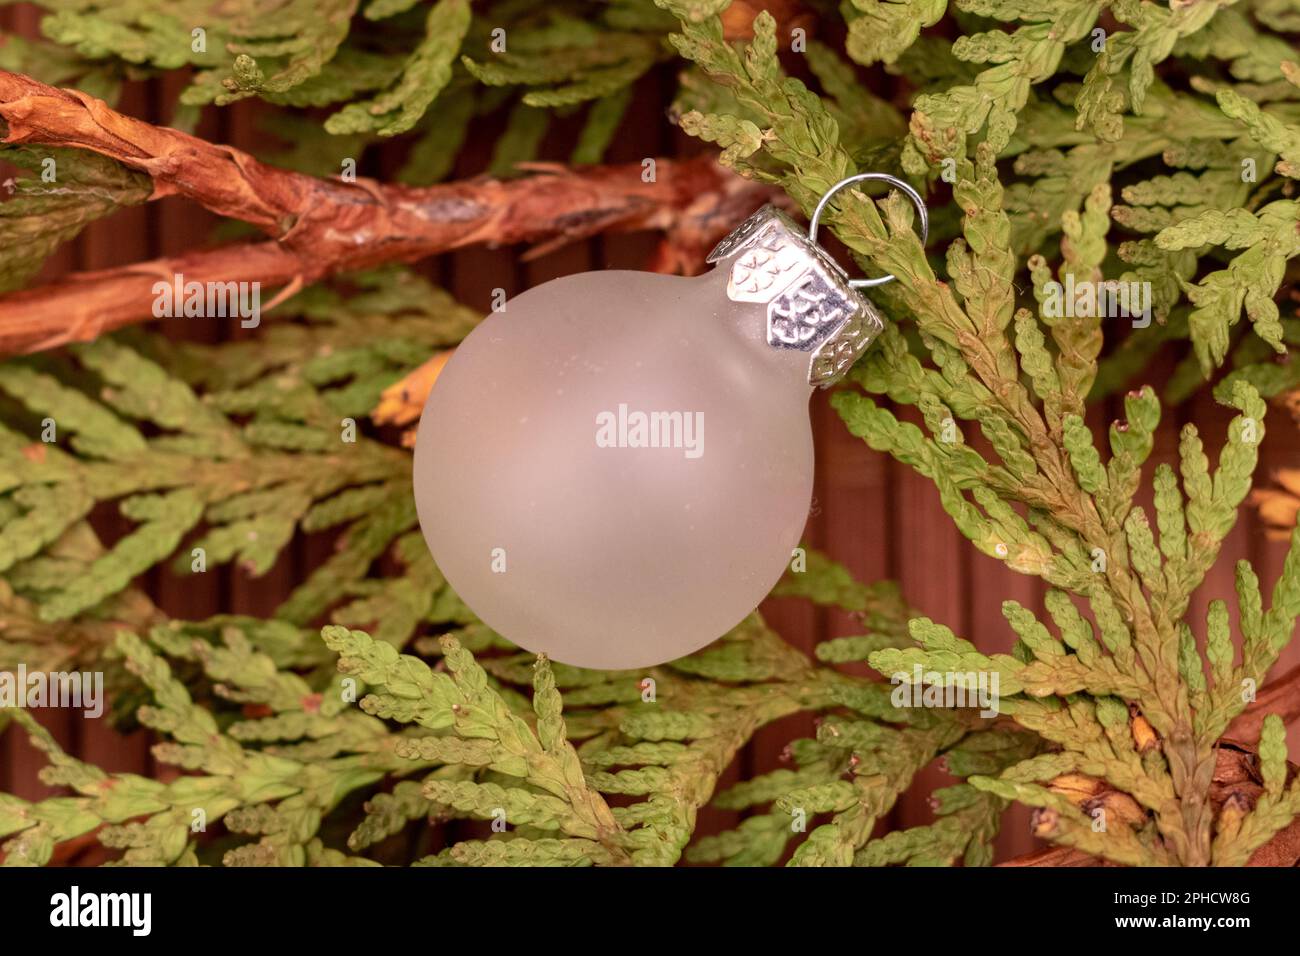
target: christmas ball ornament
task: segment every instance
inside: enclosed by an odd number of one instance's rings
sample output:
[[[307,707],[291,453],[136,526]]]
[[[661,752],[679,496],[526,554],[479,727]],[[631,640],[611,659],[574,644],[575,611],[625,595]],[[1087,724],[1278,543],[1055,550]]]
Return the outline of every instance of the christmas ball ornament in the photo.
[[[881,317],[834,261],[784,213],[768,205],[723,240],[708,258],[717,268],[694,279],[629,271],[591,272],[551,281],[527,291],[484,320],[460,345],[436,380],[421,416],[414,456],[414,486],[420,524],[435,561],[455,591],[486,624],[519,646],[567,664],[602,669],[638,668],[664,663],[704,647],[743,620],[777,583],[800,539],[809,512],[814,460],[808,401],[813,388],[831,383],[846,371],[884,326]],[[868,174],[850,179],[888,179],[907,192],[925,218],[919,195],[890,176]]]

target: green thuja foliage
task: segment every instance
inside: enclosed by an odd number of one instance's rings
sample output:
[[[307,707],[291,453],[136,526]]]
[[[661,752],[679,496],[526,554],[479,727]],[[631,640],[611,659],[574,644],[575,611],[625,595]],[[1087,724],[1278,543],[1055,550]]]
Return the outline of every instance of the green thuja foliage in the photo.
[[[1203,651],[1184,620],[1191,594],[1213,562],[1247,491],[1263,434],[1264,402],[1241,374],[1220,395],[1239,411],[1212,471],[1194,425],[1183,429],[1180,472],[1162,465],[1153,472],[1154,514],[1134,502],[1161,408],[1149,387],[1128,393],[1125,419],[1111,426],[1105,462],[1084,422],[1085,401],[1097,378],[1103,320],[1045,310],[1053,282],[1098,280],[1106,263],[1115,158],[1112,154],[1078,190],[1081,163],[1074,166],[1069,204],[1035,228],[1062,236],[1054,268],[1041,248],[1019,265],[1017,217],[999,175],[998,156],[1008,150],[1037,83],[1053,77],[1067,45],[1086,36],[1104,5],[1062,4],[1028,13],[1013,5],[978,4],[971,10],[1025,22],[1013,32],[970,36],[953,48],[957,57],[1000,61],[967,84],[918,98],[900,158],[904,169],[923,176],[948,162],[962,233],[950,243],[942,282],[911,229],[907,206],[897,195],[876,206],[851,193],[834,203],[839,237],[868,261],[899,278],[894,300],[913,315],[920,336],[914,345],[895,327],[851,376],[863,391],[845,390],[831,399],[850,431],[934,481],[948,515],[982,553],[1049,582],[1050,625],[1013,601],[1004,610],[1019,639],[1015,655],[990,657],[937,622],[915,618],[909,629],[918,647],[877,649],[866,655],[877,670],[950,683],[978,673],[999,675],[1005,713],[1052,745],[1053,751],[967,780],[973,789],[1050,810],[1041,835],[1119,862],[1205,864],[1227,853],[1215,844],[1209,797],[1217,742],[1291,635],[1296,614],[1300,545],[1294,548],[1267,612],[1249,566],[1238,567],[1239,647],[1230,638],[1226,605],[1215,602]],[[1235,182],[1219,196],[1185,175],[1142,179],[1123,190],[1130,205],[1161,203],[1153,248],[1170,253],[1219,246],[1248,250],[1250,266],[1217,270],[1196,281],[1195,254],[1172,294],[1192,301],[1186,320],[1200,360],[1212,366],[1243,308],[1265,343],[1285,348],[1272,295],[1293,252],[1295,201],[1277,198],[1253,211],[1237,204],[1286,185]],[[806,209],[854,165],[828,108],[778,64],[773,21],[759,16],[754,42],[741,51],[721,43],[719,23],[685,18],[676,48],[727,85],[738,104],[764,114],[766,132],[734,113],[686,112],[684,127],[725,147],[724,159],[747,175],[778,182]],[[1143,25],[1111,41],[1079,87],[1075,131],[1090,131],[1096,151],[1123,142],[1154,109],[1152,64],[1204,26],[1211,4],[1168,14],[1149,4],[1115,4],[1114,15]],[[1146,811],[1134,825],[1097,829],[1079,808],[1041,783],[1074,771],[1098,777],[1132,796]],[[1284,122],[1219,93],[1220,118],[1198,126],[1207,155],[1221,150],[1234,122],[1245,122],[1253,148],[1284,154]],[[1129,728],[1132,708],[1164,739],[1160,753],[1139,753]],[[1278,792],[1288,811],[1273,815],[1232,859],[1244,858],[1300,807]],[[1162,89],[1164,120],[1177,111],[1214,111],[1191,93]],[[870,396],[918,406],[927,428],[904,423]],[[994,455],[980,454],[966,442],[962,428],[978,428]],[[1091,620],[1081,615],[1071,596],[1086,603]],[[1023,292],[1016,280],[1020,267],[1029,273]],[[1292,173],[1283,157],[1276,174]]]
[[[985,558],[1048,583],[1044,615],[1007,601],[1008,655],[914,612],[890,582],[861,583],[825,554],[800,554],[776,594],[842,612],[855,628],[803,654],[754,615],[702,652],[643,672],[589,672],[523,654],[476,619],[434,567],[416,524],[407,451],[366,420],[383,390],[470,330],[478,317],[408,270],[384,270],[298,293],[251,339],[209,347],[131,333],[0,364],[0,667],[105,670],[118,723],[151,730],[156,760],[185,772],[166,781],[106,772],[65,752],[26,710],[0,711],[49,758],[41,779],[68,792],[39,802],[0,795],[4,863],[47,864],[64,843],[91,835],[124,864],[329,865],[989,865],[1003,812],[1013,801],[1034,808],[1036,836],[1118,864],[1242,865],[1300,813],[1280,718],[1263,721],[1256,793],[1215,800],[1224,736],[1289,642],[1300,607],[1300,534],[1268,599],[1248,563],[1237,565],[1235,602],[1212,600],[1202,627],[1188,609],[1239,515],[1265,435],[1265,399],[1300,383],[1289,350],[1300,328],[1277,304],[1296,268],[1300,92],[1289,33],[1300,32],[1300,8],[1287,2],[851,1],[805,44],[763,12],[744,41],[723,32],[727,0],[468,4],[465,0],[205,4],[61,0],[44,4],[43,39],[0,44],[0,65],[112,97],[123,79],[188,68],[178,123],[240,99],[265,100],[287,165],[324,175],[382,138],[405,138],[404,182],[428,184],[448,173],[475,117],[501,113],[491,170],[534,158],[554,119],[581,113],[572,160],[596,162],[616,135],[637,78],[676,56],[675,120],[741,175],[780,187],[806,213],[844,176],[871,169],[908,176],[933,202],[930,250],[921,245],[907,201],[845,189],[828,206],[826,223],[867,271],[899,280],[870,294],[893,321],[829,401],[850,432],[929,480],[954,524]],[[2,154],[27,169],[0,210],[3,289],[23,286],[50,252],[89,221],[150,197],[149,182],[95,157],[27,149]],[[328,536],[336,544],[267,617],[171,618],[149,599],[142,574],[268,573],[299,535]],[[1213,378],[1213,394],[1236,412],[1223,435],[1183,426],[1176,465],[1148,465],[1162,413]],[[812,735],[790,740],[782,767],[720,788],[718,781],[759,728],[799,713],[818,716]],[[882,823],[920,771],[938,762],[955,780],[931,794],[932,822],[882,833]],[[1147,314],[1106,318],[1061,296],[1111,280],[1147,289]],[[1099,437],[1087,424],[1089,400],[1123,393],[1124,416]],[[1179,361],[1161,399],[1143,380],[1156,353],[1173,349]],[[696,838],[697,813],[707,805],[740,815],[734,828]],[[893,93],[872,92],[858,67],[884,70]],[[46,157],[61,169],[56,189],[40,177]]]
[[[0,570],[35,603],[41,621],[71,621],[126,588],[135,576],[176,554],[178,574],[200,573],[219,563],[236,562],[251,575],[265,574],[295,533],[342,529],[342,546],[291,593],[276,617],[305,623],[355,588],[352,604],[385,611],[384,637],[405,638],[416,621],[400,609],[404,592],[364,580],[372,562],[416,528],[408,455],[357,430],[385,388],[421,362],[432,348],[459,340],[478,318],[413,275],[394,273],[362,278],[376,286],[345,303],[322,289],[298,298],[293,304],[309,324],[281,324],[260,340],[216,348],[146,340],[136,349],[109,338],[71,348],[64,357],[9,361],[0,367],[0,389],[13,422],[35,431],[32,441],[7,427],[0,468],[6,506],[0,530]],[[44,553],[105,503],[133,525],[118,541],[83,565]],[[438,589],[440,578],[413,536],[398,551],[417,577],[410,585]]]
[[[114,97],[118,88],[114,65],[128,66],[134,78],[190,67],[193,80],[180,94],[178,119],[192,125],[199,107],[257,97],[287,109],[327,108],[322,128],[338,146],[350,137],[355,146],[413,131],[420,139],[403,179],[422,185],[446,175],[473,116],[511,106],[512,149],[501,152],[495,168],[508,173],[514,161],[532,159],[552,113],[586,110],[586,128],[575,151],[574,162],[598,162],[625,111],[632,83],[668,54],[662,40],[675,21],[647,0],[574,0],[539,5],[511,0],[472,5],[468,0],[241,0],[215,5],[202,0],[54,0],[37,4],[49,12],[41,21],[42,41],[12,38],[0,50],[0,67],[26,72],[50,83],[74,82],[89,92]],[[321,130],[319,113],[310,122]]]
[[[0,149],[0,158],[25,171],[8,183],[10,199],[0,204],[0,247],[5,253],[0,265],[0,292],[23,287],[39,270],[48,256],[65,242],[75,237],[88,223],[111,214],[122,208],[147,201],[153,191],[150,178],[133,172],[115,162],[87,152],[72,150],[35,150],[24,148]]]
[[[685,27],[671,42],[727,92],[722,97],[693,82],[679,98],[684,129],[723,148],[723,160],[748,176],[778,183],[808,210],[831,185],[863,165],[896,166],[921,180],[953,183],[955,198],[975,177],[964,169],[982,148],[999,166],[997,207],[1006,220],[1008,251],[1032,263],[1100,186],[1110,187],[1113,219],[1136,237],[1100,247],[1105,278],[1150,283],[1150,308],[1158,333],[1131,336],[1103,367],[1096,394],[1115,391],[1169,339],[1192,338],[1192,366],[1170,386],[1173,399],[1222,362],[1236,340],[1259,362],[1255,341],[1284,353],[1287,333],[1272,299],[1296,250],[1288,133],[1300,117],[1291,47],[1279,38],[1261,35],[1248,16],[1226,9],[1207,27],[1221,3],[1186,5],[1173,12],[1155,3],[957,3],[958,10],[1006,23],[960,37],[941,62],[950,72],[936,79],[931,45],[922,41],[900,52],[893,48],[942,12],[924,3],[854,4],[864,12],[852,20],[847,54],[863,63],[884,62],[927,91],[915,98],[907,132],[894,138],[880,125],[866,132],[875,148],[867,154],[835,104],[784,73],[777,53],[786,43],[769,17],[759,16],[755,41],[743,50],[723,42],[720,22],[694,19],[689,6],[662,0],[683,15]],[[849,196],[832,204],[844,218],[839,236],[868,262],[892,272],[904,254]],[[1193,79],[1171,87],[1154,75],[1154,65],[1178,55],[1197,71]],[[1246,377],[1272,395],[1293,382],[1245,360]],[[918,310],[906,285],[885,301],[900,306],[897,318]],[[1099,23],[1104,11],[1126,28],[1108,33]],[[898,28],[886,39],[873,27],[885,17]],[[1235,86],[1212,72],[1219,65],[1227,76],[1252,80]],[[870,32],[871,42],[852,40],[857,25]],[[997,64],[974,74],[965,63]],[[1247,318],[1251,334],[1243,339],[1241,317]],[[1234,40],[1212,40],[1227,28]]]

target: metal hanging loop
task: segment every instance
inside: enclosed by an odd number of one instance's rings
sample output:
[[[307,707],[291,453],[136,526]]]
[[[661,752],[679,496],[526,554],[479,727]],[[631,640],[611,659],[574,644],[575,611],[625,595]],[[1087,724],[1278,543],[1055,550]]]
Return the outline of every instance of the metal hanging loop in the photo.
[[[809,239],[815,242],[820,218],[831,197],[845,186],[862,181],[879,181],[886,182],[903,192],[911,201],[919,214],[921,239],[923,246],[928,238],[928,211],[924,200],[916,190],[906,182],[890,174],[870,172],[859,174],[843,179],[830,188],[822,197],[811,216],[808,234]],[[894,280],[893,274],[875,278],[867,278],[850,280],[849,285],[855,288],[866,288],[879,286]]]

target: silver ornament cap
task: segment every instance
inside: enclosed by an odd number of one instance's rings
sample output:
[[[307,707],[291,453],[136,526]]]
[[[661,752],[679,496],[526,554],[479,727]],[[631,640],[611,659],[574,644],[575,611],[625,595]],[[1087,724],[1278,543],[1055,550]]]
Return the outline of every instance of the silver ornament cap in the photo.
[[[731,260],[726,294],[734,302],[766,304],[766,341],[770,347],[810,352],[808,383],[823,388],[841,379],[885,327],[883,319],[868,299],[852,286],[846,272],[787,214],[770,203],[758,210],[721,241],[708,256],[710,264]]]

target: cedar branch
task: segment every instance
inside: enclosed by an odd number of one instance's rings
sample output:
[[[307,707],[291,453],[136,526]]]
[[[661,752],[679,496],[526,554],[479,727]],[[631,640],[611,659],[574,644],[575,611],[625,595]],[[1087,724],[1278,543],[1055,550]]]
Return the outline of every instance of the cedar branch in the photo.
[[[1264,719],[1270,714],[1276,714],[1288,725],[1300,718],[1300,664],[1267,684],[1252,703],[1231,723],[1227,735],[1234,738],[1251,742],[1258,742]]]
[[[306,285],[338,272],[413,260],[474,244],[542,243],[542,250],[608,231],[662,230],[668,235],[652,267],[660,271],[692,271],[712,244],[772,194],[768,188],[745,181],[706,157],[683,160],[656,159],[654,181],[644,182],[642,163],[571,168],[550,164],[527,164],[531,176],[505,180],[482,177],[424,188],[357,180],[324,179],[270,166],[241,151],[129,117],[85,93],[54,88],[22,75],[0,70],[0,142],[92,150],[152,177],[154,199],[176,194],[199,203],[212,212],[252,224],[270,237],[271,242],[233,246],[78,275],[0,299],[0,354],[32,351],[94,337],[102,332],[152,317],[153,283],[182,272],[188,281],[259,281],[266,287]]]
[[[1215,752],[1215,767],[1208,795],[1210,810],[1216,815],[1230,798],[1240,799],[1245,806],[1253,809],[1263,791],[1258,770],[1258,752],[1256,744],[1235,741],[1225,737],[1220,740]],[[1253,867],[1300,866],[1300,817],[1296,819],[1253,852],[1247,865]],[[1065,846],[1051,846],[999,863],[999,867],[1078,867],[1115,865],[1080,850]],[[1298,770],[1288,763],[1288,786]]]

